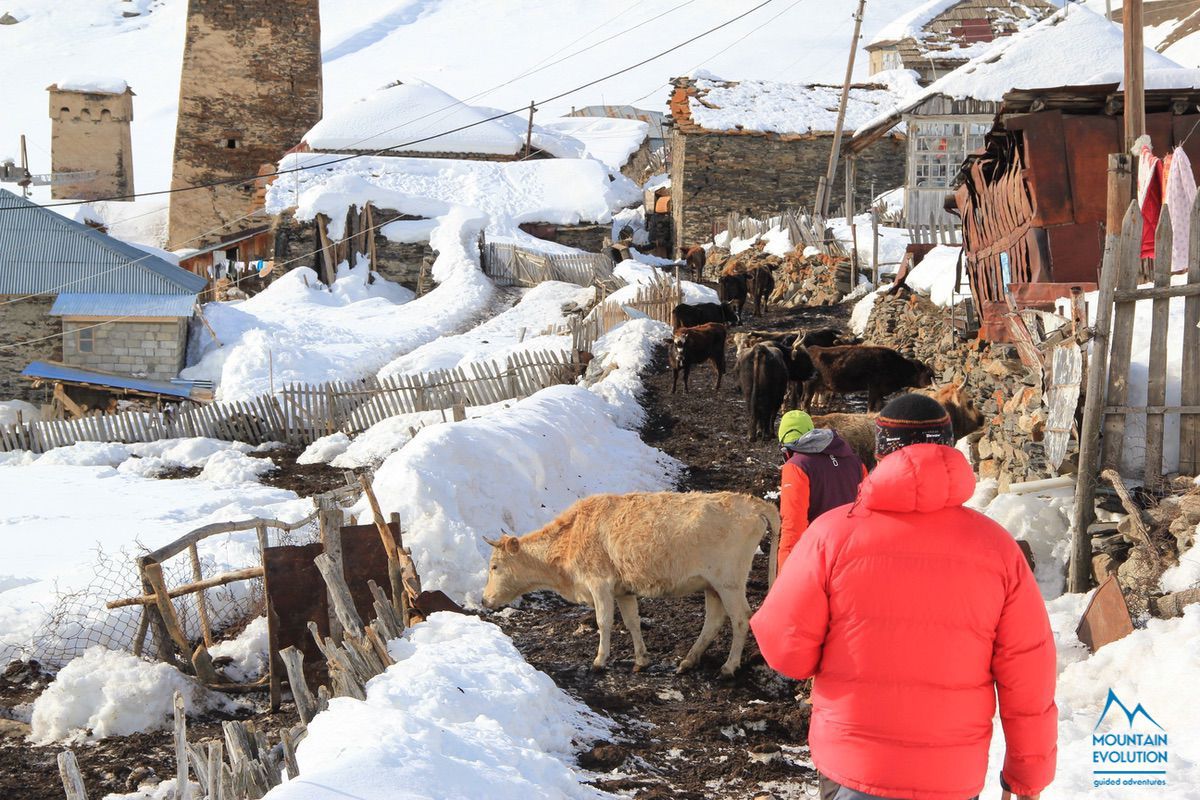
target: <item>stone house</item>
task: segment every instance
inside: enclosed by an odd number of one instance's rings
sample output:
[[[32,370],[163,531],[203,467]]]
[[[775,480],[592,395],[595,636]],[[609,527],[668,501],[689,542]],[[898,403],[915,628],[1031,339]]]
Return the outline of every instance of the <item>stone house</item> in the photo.
[[[819,181],[826,175],[842,86],[751,81],[727,81],[708,76],[676,79],[669,103],[671,124],[670,169],[674,249],[680,254],[687,246],[708,240],[714,233],[714,222],[733,212],[762,216],[795,206],[813,207]],[[903,184],[905,135],[894,124],[868,149],[858,154],[853,202],[860,208],[869,203],[874,194]],[[858,84],[851,87],[843,129],[847,135],[899,102],[899,95],[885,84]],[[845,200],[842,161],[831,188],[832,210]]]
[[[908,137],[904,172],[905,220],[910,229],[933,225],[957,225],[958,219],[946,210],[947,197],[964,160],[983,146],[985,137],[1000,110],[1005,93],[1012,89],[1046,85],[1069,73],[1072,85],[1083,85],[1108,82],[1103,73],[1123,69],[1122,29],[1084,7],[1074,5],[987,47],[979,55],[915,93],[884,114],[858,129],[844,147],[851,155],[871,149],[877,140],[888,135],[897,123],[903,123]],[[1176,63],[1147,47],[1143,59],[1147,70],[1179,67]]]
[[[198,295],[207,281],[156,256],[0,189],[0,256],[0,339],[11,346],[0,350],[0,396],[33,398],[34,392],[20,374],[31,362],[67,365],[92,375],[92,385],[103,386],[109,376],[130,376],[168,382],[184,367],[189,323]]]
[[[912,70],[918,73],[920,82],[925,86],[982,53],[996,39],[1011,35],[1037,22],[1057,10],[1058,4],[1045,0],[927,0],[882,28],[864,48],[868,52],[871,76],[890,70]]]

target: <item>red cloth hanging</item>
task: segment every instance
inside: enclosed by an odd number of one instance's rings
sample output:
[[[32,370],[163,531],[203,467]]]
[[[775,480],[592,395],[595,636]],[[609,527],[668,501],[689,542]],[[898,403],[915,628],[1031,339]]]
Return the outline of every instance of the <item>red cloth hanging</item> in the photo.
[[[1149,148],[1144,148],[1140,156],[1138,179],[1138,193],[1143,221],[1141,258],[1153,258],[1155,254],[1155,235],[1164,199],[1163,179],[1164,175],[1162,161],[1153,155]]]

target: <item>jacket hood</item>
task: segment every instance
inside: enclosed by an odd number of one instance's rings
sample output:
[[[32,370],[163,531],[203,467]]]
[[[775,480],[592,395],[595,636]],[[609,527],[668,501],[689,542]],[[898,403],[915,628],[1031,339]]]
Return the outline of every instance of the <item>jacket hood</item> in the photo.
[[[973,495],[976,481],[973,471],[962,453],[949,446],[934,444],[917,444],[905,447],[883,458],[872,473],[863,481],[860,498],[866,507],[874,510],[898,512],[933,512],[944,508],[960,506]]]
[[[784,446],[789,452],[812,454],[827,452],[827,448],[841,439],[835,435],[834,431],[827,429],[815,429],[806,433],[798,439]],[[833,455],[841,455],[840,452],[828,451]]]

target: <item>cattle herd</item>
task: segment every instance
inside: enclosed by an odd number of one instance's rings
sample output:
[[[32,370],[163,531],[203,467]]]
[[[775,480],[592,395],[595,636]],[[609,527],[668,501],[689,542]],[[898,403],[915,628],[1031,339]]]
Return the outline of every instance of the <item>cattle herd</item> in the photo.
[[[728,618],[732,628],[731,648],[720,674],[730,677],[739,665],[751,615],[745,590],[755,552],[767,535],[772,555],[778,543],[780,519],[776,505],[748,495],[729,493],[661,493],[597,495],[580,500],[549,524],[520,538],[507,535],[488,543],[494,547],[482,602],[495,609],[530,591],[552,590],[571,601],[594,606],[600,641],[593,668],[604,669],[609,656],[614,611],[619,611],[633,643],[635,672],[650,663],[641,634],[637,598],[676,596],[704,591],[706,614],[700,635],[677,669],[681,672],[695,665]],[[692,367],[711,362],[716,374],[714,391],[719,391],[726,368],[726,353],[730,338],[735,348],[735,377],[747,405],[750,440],[773,440],[775,420],[783,407],[826,408],[833,396],[866,391],[868,413],[836,412],[812,415],[816,427],[837,430],[870,469],[874,467],[875,416],[888,395],[909,387],[930,394],[949,411],[957,439],[981,427],[983,419],[960,382],[934,387],[933,372],[927,365],[890,348],[867,344],[838,328],[773,332],[748,330],[729,335],[730,327],[740,325],[747,297],[759,303],[769,295],[770,270],[764,267],[765,277],[747,272],[721,276],[721,303],[679,304],[673,311],[674,334],[666,341],[674,394],[681,374],[686,393]],[[703,268],[703,251],[687,259],[696,274]]]

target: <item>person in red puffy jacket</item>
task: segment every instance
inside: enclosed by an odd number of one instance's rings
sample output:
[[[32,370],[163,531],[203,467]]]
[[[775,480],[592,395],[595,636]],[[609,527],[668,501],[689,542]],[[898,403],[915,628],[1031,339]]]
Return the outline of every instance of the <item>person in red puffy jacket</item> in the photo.
[[[954,437],[946,410],[928,396],[910,394],[890,402],[877,420],[878,467],[862,483],[858,500],[819,516],[801,539],[751,623],[760,651],[772,668],[795,679],[814,677],[809,742],[812,759],[821,776],[822,800],[965,800],[977,796],[984,785],[997,696],[1007,750],[1000,777],[1006,793],[1033,799],[1053,780],[1056,759],[1055,648],[1046,610],[1030,568],[1012,536],[1003,527],[962,505],[974,492],[975,477],[964,456],[949,445]]]

